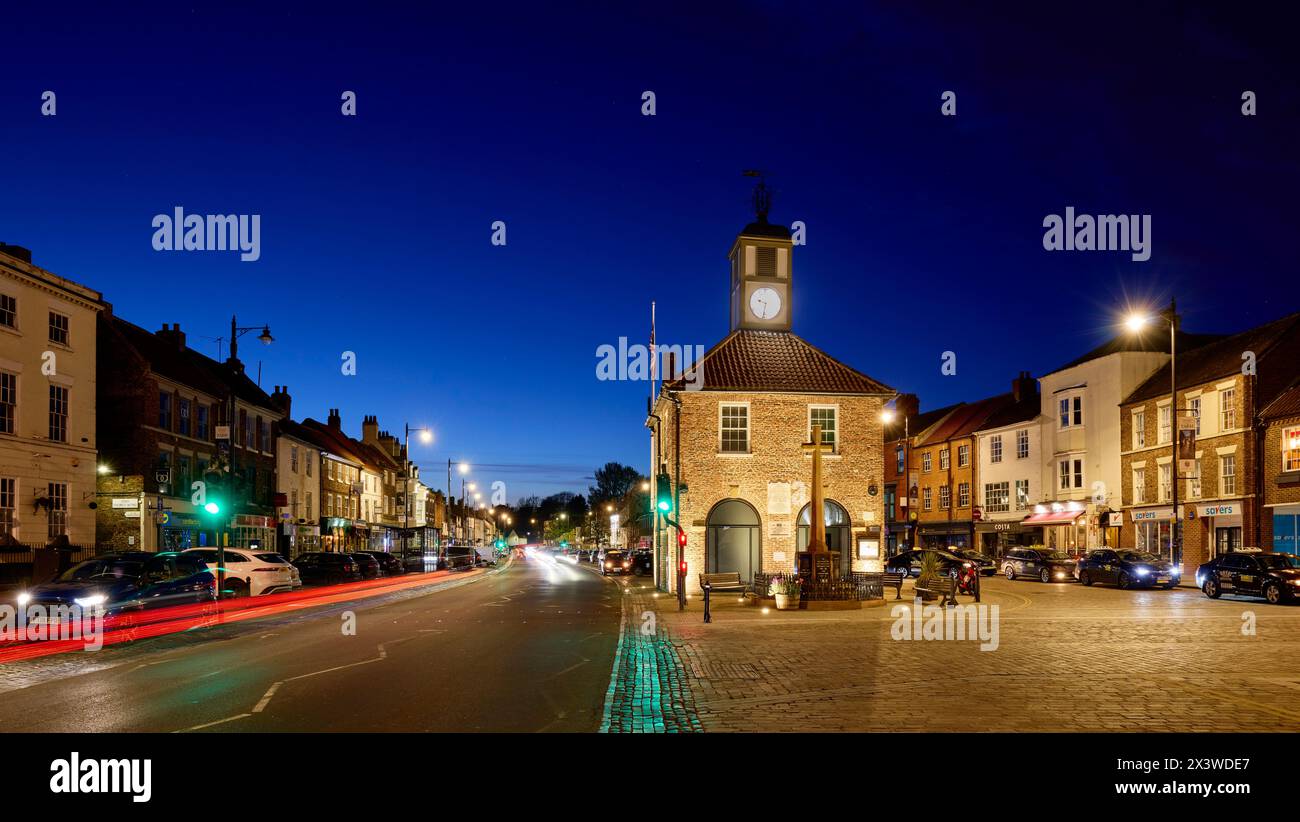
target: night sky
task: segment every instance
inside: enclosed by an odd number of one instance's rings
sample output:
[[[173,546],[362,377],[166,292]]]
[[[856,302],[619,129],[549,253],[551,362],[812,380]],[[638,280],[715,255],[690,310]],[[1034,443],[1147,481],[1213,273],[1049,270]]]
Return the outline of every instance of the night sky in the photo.
[[[1299,122],[1293,26],[1235,4],[1214,12],[1088,4],[1071,13],[1034,6],[994,13],[956,6],[779,4],[488,5],[432,11],[372,3],[326,13],[196,3],[83,10],[33,4],[7,10],[0,90],[0,240],[31,247],[35,263],[104,292],[117,314],[151,330],[179,321],[192,346],[213,356],[234,312],[242,325],[269,323],[278,342],[266,349],[246,336],[240,354],[265,387],[288,383],[298,419],[337,406],[355,436],[366,413],[399,434],[404,422],[434,427],[438,441],[413,451],[431,485],[443,487],[447,457],[471,461],[478,481],[506,480],[510,496],[585,489],[592,468],[611,459],[645,466],[645,384],[596,381],[596,347],[648,336],[650,300],[657,300],[660,342],[710,346],[727,333],[728,246],[751,217],[746,168],[764,169],[776,194],[773,221],[806,223],[808,245],[795,250],[794,331],[862,372],[921,397],[923,408],[1005,392],[1017,370],[1046,373],[1107,338],[1126,304],[1179,302],[1188,331],[1232,332],[1300,309],[1294,263]],[[1152,214],[1152,259],[1134,263],[1126,253],[1044,252],[1042,219],[1070,205],[1080,212]],[[261,260],[241,263],[235,253],[154,252],[150,220],[179,206],[191,213],[261,214]],[[358,93],[358,117],[340,116],[342,91]],[[492,220],[506,221],[508,246],[490,245]],[[957,117],[940,116],[940,94],[957,92]],[[57,116],[40,116],[42,91],[57,92]],[[1257,93],[1258,116],[1241,116],[1243,90]],[[357,376],[340,374],[342,351],[357,352]],[[957,375],[940,376],[940,354],[957,353]],[[642,91],[656,92],[657,116],[641,116]]]

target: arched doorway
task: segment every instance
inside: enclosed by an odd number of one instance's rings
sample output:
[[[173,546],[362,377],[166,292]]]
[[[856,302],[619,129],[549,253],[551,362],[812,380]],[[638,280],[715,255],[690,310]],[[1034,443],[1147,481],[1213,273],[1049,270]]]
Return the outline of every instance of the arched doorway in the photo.
[[[761,571],[762,565],[760,519],[755,509],[746,502],[736,499],[728,499],[717,503],[709,513],[706,524],[706,573],[738,572],[744,581],[752,581],[754,573]]]
[[[838,503],[830,499],[825,499],[823,509],[827,548],[832,551],[840,552],[841,573],[847,573],[852,570],[852,553],[851,524],[847,511]],[[807,503],[801,510],[797,519],[796,547],[798,551],[805,551],[810,539],[811,505]]]

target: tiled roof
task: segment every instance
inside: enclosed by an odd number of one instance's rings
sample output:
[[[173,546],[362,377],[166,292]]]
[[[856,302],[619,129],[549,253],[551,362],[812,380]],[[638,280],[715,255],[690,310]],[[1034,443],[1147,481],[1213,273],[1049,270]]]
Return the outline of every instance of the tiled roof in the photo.
[[[1012,398],[1010,393],[969,403],[963,404],[947,417],[923,433],[917,442],[917,446],[945,441],[966,436],[984,425],[985,421],[994,413],[1000,410]]]
[[[952,405],[912,415],[908,418],[906,430],[910,436],[918,435],[926,430],[963,405],[965,403],[958,403]],[[901,419],[897,419],[884,426],[884,442],[890,442],[902,439],[904,428]]]
[[[1116,353],[1131,352],[1158,352],[1169,353],[1169,338],[1167,322],[1163,327],[1163,332],[1157,330],[1140,334],[1121,334],[1092,350],[1048,373],[1056,373],[1076,366],[1086,362]],[[1212,341],[1223,339],[1223,335],[1201,334],[1192,334],[1180,330],[1177,337],[1177,345],[1179,353],[1192,350]]]
[[[1177,387],[1181,390],[1241,372],[1243,351],[1254,352],[1256,364],[1266,359],[1275,344],[1291,335],[1300,334],[1300,313],[1296,313],[1234,335],[1217,339],[1186,352],[1179,350],[1177,356]],[[1124,404],[1141,402],[1169,394],[1170,384],[1170,364],[1166,363],[1152,375],[1124,400]],[[1257,399],[1260,404],[1268,403],[1273,397],[1262,396]],[[1295,368],[1294,363],[1284,363],[1279,366]]]
[[[1264,419],[1278,419],[1295,416],[1300,416],[1300,377],[1262,410],[1260,416]]]
[[[980,425],[979,429],[994,429],[1030,421],[1039,416],[1041,412],[1041,402],[1039,393],[1035,392],[1024,397],[1017,403],[1013,394],[1009,393],[1001,396],[1002,403],[1000,409],[996,410]]]
[[[665,382],[666,390],[683,390],[689,386],[695,369],[703,368],[701,389],[717,391],[767,391],[799,393],[886,395],[895,393],[892,388],[840,362],[791,332],[782,332],[742,329],[733,332],[712,348],[682,379]]]

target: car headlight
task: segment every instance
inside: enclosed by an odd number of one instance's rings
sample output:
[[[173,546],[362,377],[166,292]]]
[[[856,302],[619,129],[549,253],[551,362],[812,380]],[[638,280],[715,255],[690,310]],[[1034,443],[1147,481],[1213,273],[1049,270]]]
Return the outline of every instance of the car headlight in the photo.
[[[32,598],[30,594],[24,591],[18,594],[16,599],[18,607],[24,607],[30,602]]]
[[[1146,576],[1150,574],[1150,568],[1136,568],[1135,573],[1139,576]]]
[[[100,594],[97,594],[86,597],[73,599],[75,604],[83,608],[89,608],[101,605],[107,601],[107,596]]]
[[[1300,586],[1300,579],[1294,579],[1290,581],[1290,584],[1297,586]]]

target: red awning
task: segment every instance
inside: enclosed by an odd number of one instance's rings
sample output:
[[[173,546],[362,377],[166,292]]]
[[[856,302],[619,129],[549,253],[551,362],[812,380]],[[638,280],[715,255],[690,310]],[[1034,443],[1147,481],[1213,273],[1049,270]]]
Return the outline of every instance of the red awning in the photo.
[[[1070,524],[1079,518],[1084,512],[1080,511],[1064,511],[1062,512],[1051,512],[1031,515],[1025,518],[1022,522],[1023,525],[1035,526]]]

